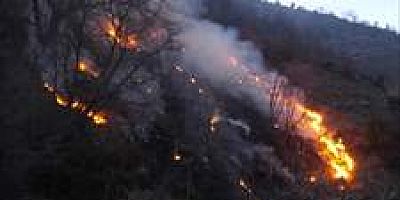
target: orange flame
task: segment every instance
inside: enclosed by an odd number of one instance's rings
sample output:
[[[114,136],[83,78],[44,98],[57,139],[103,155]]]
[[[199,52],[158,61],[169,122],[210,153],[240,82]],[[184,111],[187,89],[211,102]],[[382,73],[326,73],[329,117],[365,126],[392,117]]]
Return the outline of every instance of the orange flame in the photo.
[[[344,144],[341,138],[335,140],[334,134],[328,130],[328,128],[324,125],[323,118],[321,114],[311,110],[300,104],[296,104],[295,110],[304,115],[302,122],[298,124],[298,128],[308,131],[312,132],[317,138],[315,139],[318,141],[320,150],[319,151],[320,156],[324,159],[329,167],[333,177],[336,179],[342,179],[348,181],[352,180],[355,167],[355,163],[354,160],[346,149]]]
[[[82,60],[78,62],[77,66],[77,70],[81,72],[89,75],[95,78],[97,78],[99,76],[99,72],[92,66],[91,65],[88,61]]]
[[[341,179],[346,181],[350,181],[353,179],[355,168],[355,163],[354,159],[347,150],[342,140],[335,138],[334,134],[328,128],[324,122],[323,115],[308,108],[299,101],[301,100],[294,97],[288,97],[279,91],[275,99],[277,103],[283,106],[285,110],[291,110],[291,106],[295,115],[301,117],[301,123],[296,123],[296,127],[300,130],[311,134],[313,139],[318,144],[319,154],[329,168],[329,171],[334,179]],[[254,83],[249,83],[258,87],[263,87],[270,88],[271,84],[265,81],[256,74],[246,67],[245,66],[244,72],[246,72],[249,78],[248,80],[254,80]],[[238,67],[240,63],[237,57],[232,56],[228,57],[228,62],[231,67]],[[238,79],[239,83],[243,85],[243,79]],[[279,124],[275,124],[274,127],[279,128]]]
[[[97,125],[103,125],[107,123],[107,115],[106,117],[105,113],[99,112],[95,113],[94,113],[92,117],[91,117],[93,122]]]
[[[131,49],[136,48],[138,45],[138,40],[137,35],[133,34],[129,34],[131,35],[127,35],[125,41],[123,42],[123,46],[126,48]]]
[[[122,47],[128,49],[132,49],[137,48],[139,44],[137,35],[132,33],[131,34],[125,33],[124,32],[122,28],[124,27],[117,27],[119,26],[118,24],[120,23],[114,23],[111,21],[107,21],[105,27],[105,31],[106,35],[110,40],[114,41]]]
[[[57,104],[63,107],[67,107],[69,105],[69,101],[66,97],[59,94],[55,94],[55,99]]]
[[[239,178],[238,184],[242,189],[248,193],[252,193],[252,191],[251,187],[248,182],[246,182],[243,178]]]
[[[217,124],[220,120],[220,116],[218,114],[214,114],[211,118],[210,120],[210,124],[213,125]]]
[[[315,183],[317,180],[318,179],[314,176],[310,176],[309,179],[310,184],[311,183]]]
[[[71,100],[66,96],[63,95],[56,92],[54,88],[47,83],[44,83],[44,86],[49,92],[54,93],[55,100],[57,104],[63,107],[70,107],[71,110],[77,111],[81,113],[85,113],[86,117],[90,119],[95,125],[104,125],[108,123],[108,117],[106,113],[102,112],[98,112],[91,110],[87,111],[88,106],[84,103],[78,100]]]

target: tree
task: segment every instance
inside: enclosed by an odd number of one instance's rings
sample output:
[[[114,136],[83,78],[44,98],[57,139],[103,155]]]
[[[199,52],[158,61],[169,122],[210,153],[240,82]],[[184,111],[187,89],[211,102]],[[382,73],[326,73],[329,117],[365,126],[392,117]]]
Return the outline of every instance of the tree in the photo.
[[[171,49],[173,44],[173,37],[177,32],[177,28],[171,18],[167,7],[171,5],[165,0],[156,0],[146,1],[138,0],[132,1],[110,0],[64,0],[60,1],[50,0],[32,0],[32,18],[35,25],[31,35],[33,58],[42,71],[45,86],[54,92],[59,101],[65,101],[63,106],[75,108],[89,117],[93,118],[98,110],[113,110],[113,118],[121,121],[130,122],[145,118],[151,121],[162,109],[162,104],[159,97],[161,93],[159,85],[161,69],[160,64],[160,53]],[[136,128],[143,129],[142,125],[135,124]],[[121,105],[128,105],[128,109]],[[142,120],[145,125],[146,120]]]

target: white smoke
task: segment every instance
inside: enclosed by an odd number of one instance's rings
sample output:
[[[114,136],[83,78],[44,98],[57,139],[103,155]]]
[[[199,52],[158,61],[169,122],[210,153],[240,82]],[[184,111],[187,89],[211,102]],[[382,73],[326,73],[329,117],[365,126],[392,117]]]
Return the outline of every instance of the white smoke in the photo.
[[[263,74],[267,76],[277,76],[273,73],[266,73],[264,69],[264,64],[262,55],[251,42],[244,42],[239,40],[237,31],[231,28],[225,28],[217,24],[207,21],[191,20],[184,31],[180,34],[179,39],[186,49],[183,56],[186,68],[188,70],[196,76],[210,83],[215,88],[226,92],[235,97],[250,98],[258,108],[265,113],[269,113],[267,106],[268,98],[265,94],[264,88],[250,87],[246,85],[246,81],[249,77],[249,71],[259,74]],[[237,67],[233,67],[231,62],[238,62]],[[232,61],[229,59],[236,59]]]
[[[185,71],[189,71],[197,77],[209,83],[214,88],[223,93],[233,96],[252,106],[261,113],[276,120],[277,125],[283,128],[290,124],[300,120],[303,114],[294,109],[295,103],[302,103],[304,100],[304,95],[301,89],[289,85],[287,78],[272,70],[266,67],[262,55],[252,42],[241,41],[236,30],[232,28],[226,28],[218,24],[203,20],[189,19],[184,30],[178,37],[185,49],[183,56],[185,67]],[[316,136],[307,132],[300,131],[299,134],[307,139]]]
[[[287,84],[286,79],[273,71],[266,70],[262,55],[252,42],[241,41],[236,30],[232,28],[226,28],[218,24],[205,20],[201,20],[194,17],[187,17],[184,21],[183,30],[177,38],[184,48],[183,55],[184,71],[191,73],[202,82],[206,82],[220,92],[225,93],[237,98],[247,101],[262,113],[269,115],[273,112],[269,108],[270,97],[268,94],[272,88],[272,82],[278,79],[283,82],[283,86]],[[231,158],[235,158],[239,164],[229,166],[238,166],[245,167],[247,161],[239,159],[240,155],[243,151],[250,151],[250,154],[257,154],[257,150],[253,148],[254,144],[246,140],[237,134],[233,134],[232,130],[228,131],[219,130],[224,132],[218,135],[220,147],[228,150]],[[244,130],[246,136],[250,136],[251,127],[239,119],[222,118],[229,126],[239,128]],[[270,156],[276,159],[266,161],[266,165],[274,166],[280,175],[284,177],[293,177],[286,169],[281,169],[283,165],[276,156]],[[254,85],[256,75],[260,80],[260,85]]]

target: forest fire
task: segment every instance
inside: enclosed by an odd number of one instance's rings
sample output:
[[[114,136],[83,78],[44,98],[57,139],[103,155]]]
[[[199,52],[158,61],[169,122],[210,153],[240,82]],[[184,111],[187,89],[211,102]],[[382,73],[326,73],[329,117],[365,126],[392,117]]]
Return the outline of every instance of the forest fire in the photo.
[[[110,21],[107,21],[105,27],[105,32],[108,38],[118,44],[122,47],[128,49],[133,49],[137,48],[139,44],[137,35],[132,33],[124,33],[127,31],[124,31],[124,27],[122,27],[118,21],[114,22]]]
[[[319,148],[319,154],[325,161],[330,168],[330,170],[334,179],[342,179],[346,181],[351,181],[354,175],[355,164],[354,160],[346,149],[345,145],[341,139],[335,139],[333,133],[329,131],[325,124],[324,125],[323,117],[321,114],[311,110],[307,108],[300,104],[296,104],[295,108],[303,117],[301,122],[297,123],[298,129],[311,132],[316,138]]]
[[[97,113],[93,114],[92,118],[93,122],[97,125],[102,125],[107,123],[107,117],[105,113],[101,112],[95,112]]]
[[[341,138],[336,139],[332,131],[330,131],[324,122],[324,118],[321,114],[310,109],[303,105],[296,97],[284,95],[282,91],[278,91],[275,98],[276,103],[282,106],[284,110],[292,110],[293,114],[298,118],[291,121],[298,121],[300,122],[294,123],[298,130],[305,133],[310,134],[314,141],[316,141],[319,155],[329,167],[329,171],[333,179],[350,181],[354,178],[355,162],[353,158],[347,150]],[[277,87],[272,85],[268,81],[261,78],[254,72],[245,67],[244,70],[249,78],[248,80],[252,80],[255,81],[248,84],[258,87],[271,88]],[[239,62],[237,58],[231,55],[228,59],[229,66],[237,68],[239,67]],[[287,116],[278,113],[278,118],[282,117],[287,119]],[[239,79],[237,84],[243,84],[243,80]]]
[[[63,107],[67,107],[69,103],[67,98],[59,94],[55,94],[55,99],[57,104]]]
[[[77,69],[78,71],[86,74],[92,77],[97,78],[99,76],[99,72],[92,66],[94,65],[91,65],[89,61],[83,60],[82,60],[77,63]]]
[[[397,90],[399,84],[394,80],[396,40],[400,39],[393,28],[372,25],[353,18],[338,16],[326,12],[310,10],[297,2],[290,5],[264,0],[251,1],[241,0],[96,0],[92,1],[38,0],[5,8],[5,20],[4,24],[12,29],[5,33],[6,73],[3,96],[11,98],[2,114],[6,120],[4,130],[4,161],[0,165],[7,173],[3,179],[12,183],[10,192],[4,196],[42,199],[46,198],[93,199],[109,198],[118,199],[200,199],[266,200],[271,199],[397,199],[400,195],[400,173],[397,173],[396,134],[399,129],[396,119],[399,110]]]
[[[315,183],[317,180],[318,179],[314,176],[310,176],[309,179],[310,184],[311,183]]]
[[[72,100],[66,96],[55,92],[54,87],[50,86],[50,84],[44,82],[44,86],[46,90],[54,95],[55,99],[55,101],[59,106],[67,108],[67,107],[74,111],[76,111],[80,113],[84,113],[89,120],[96,125],[104,125],[108,123],[108,117],[105,113],[100,111],[88,110],[88,108],[87,104],[82,102],[78,100]]]
[[[323,115],[310,109],[303,105],[296,97],[290,96],[288,97],[279,91],[276,97],[277,103],[285,107],[284,110],[292,110],[293,114],[295,117],[291,119],[294,123],[299,131],[311,135],[311,137],[316,143],[318,150],[318,154],[328,167],[328,171],[332,179],[339,180],[343,180],[349,182],[354,179],[355,167],[355,162],[353,158],[347,150],[341,138],[336,139],[332,131],[329,130],[324,121]],[[247,84],[257,87],[268,88],[272,88],[271,83],[263,77],[252,71],[242,64],[242,68],[246,73],[247,79],[238,79],[237,84],[245,84],[244,80],[246,80],[246,84]],[[209,120],[209,128],[211,132],[215,132],[217,129],[217,125],[221,119],[218,114],[212,114]],[[227,58],[230,67],[239,68],[239,61],[236,57],[232,56]],[[195,84],[197,80],[194,75],[190,75],[190,83]],[[316,177],[312,176],[309,181],[313,183],[317,181]],[[181,72],[185,71],[179,66],[175,66],[176,70]],[[282,124],[274,124],[274,128],[280,128]],[[280,117],[288,117],[286,116],[277,116]],[[272,92],[267,89],[266,91]]]
[[[86,72],[88,70],[88,66],[86,62],[80,61],[77,65],[79,71],[84,72]]]

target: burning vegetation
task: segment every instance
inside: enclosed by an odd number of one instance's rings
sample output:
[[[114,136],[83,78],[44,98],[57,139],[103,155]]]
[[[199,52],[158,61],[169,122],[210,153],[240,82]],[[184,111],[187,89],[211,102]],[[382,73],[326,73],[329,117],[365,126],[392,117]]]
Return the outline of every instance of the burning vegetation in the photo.
[[[105,34],[108,39],[112,42],[114,42],[124,48],[131,50],[133,50],[139,47],[139,42],[138,37],[136,34],[132,33],[128,33],[127,27],[123,26],[119,20],[115,18],[114,19],[110,19],[103,22],[105,24],[104,27]]]
[[[49,83],[44,83],[44,87],[47,91],[53,95],[54,95],[55,101],[58,105],[62,107],[71,109],[71,110],[82,114],[88,118],[94,125],[98,125],[98,126],[107,124],[109,120],[109,118],[104,112],[100,111],[95,111],[94,109],[90,109],[88,105],[88,104],[85,103],[78,100],[73,100],[73,98],[69,98],[66,96],[56,92],[53,87],[48,84]]]
[[[59,25],[71,31],[70,35],[59,34],[60,38],[43,45],[48,51],[39,52],[38,57],[43,56],[46,69],[43,76],[43,87],[59,107],[80,114],[97,128],[110,127],[111,137],[124,137],[139,155],[134,159],[136,163],[117,163],[118,167],[136,167],[127,179],[134,179],[126,189],[143,188],[155,183],[154,191],[165,191],[170,190],[171,195],[184,190],[187,199],[195,198],[195,188],[207,192],[202,185],[208,185],[202,180],[213,176],[225,185],[218,191],[229,191],[233,195],[215,199],[237,199],[238,192],[250,200],[268,198],[267,188],[282,184],[290,186],[282,190],[289,191],[291,187],[297,189],[305,184],[314,187],[325,184],[344,193],[356,183],[362,168],[362,162],[356,162],[356,156],[350,149],[350,141],[344,141],[337,132],[339,128],[329,123],[330,115],[313,109],[318,105],[311,104],[302,89],[294,85],[284,76],[264,65],[254,46],[231,37],[231,31],[214,24],[176,13],[175,4],[170,1],[120,1],[111,0],[88,4],[80,2],[76,5],[79,9]],[[283,133],[301,138],[298,142],[307,146],[312,158],[312,163],[295,164],[280,160],[281,152],[276,151],[274,138],[284,137],[271,132]],[[52,54],[53,45],[62,50]],[[108,179],[103,185],[114,187]],[[158,192],[149,198],[160,199]],[[226,30],[221,34],[214,28]],[[223,38],[230,38],[226,45]],[[112,174],[110,179],[114,178],[114,171],[110,170]],[[248,106],[257,111],[249,111]],[[183,199],[178,195],[175,199]]]
[[[266,94],[268,97],[274,96],[275,99],[269,98],[271,102],[275,100],[274,104],[278,105],[279,109],[275,110],[277,119],[284,126],[287,124],[293,124],[299,133],[306,135],[314,141],[319,155],[325,161],[332,179],[350,181],[354,178],[355,168],[355,162],[353,158],[341,138],[336,138],[334,134],[325,123],[323,115],[306,107],[303,103],[300,102],[299,96],[295,95],[288,96],[284,94],[285,86],[280,86],[277,91],[276,82],[272,84],[266,79],[262,80],[259,75],[251,70],[245,65],[241,64],[236,57],[230,56],[228,59],[229,66],[243,70],[246,76],[245,79],[249,81],[248,85],[253,85],[257,87],[265,88]],[[285,82],[285,80],[278,80],[282,78],[277,76],[278,82]],[[239,84],[243,84],[242,79],[239,79]]]
[[[82,60],[77,63],[77,71],[83,73],[88,76],[95,78],[96,78],[101,74],[98,71],[90,61],[84,60]]]
[[[334,134],[330,132],[324,123],[322,114],[316,112],[306,108],[300,104],[296,104],[295,108],[303,116],[300,123],[297,124],[300,130],[309,131],[312,133],[315,141],[318,142],[318,152],[319,154],[329,167],[332,178],[337,179],[342,179],[346,181],[350,181],[354,178],[355,168],[355,163],[354,159],[350,154],[346,147],[341,138],[335,139]]]
[[[296,131],[307,139],[314,141],[315,147],[318,154],[325,163],[327,167],[327,171],[330,179],[339,181],[342,180],[349,183],[352,181],[355,176],[355,162],[353,157],[340,137],[336,137],[335,135],[328,127],[325,123],[323,115],[306,107],[298,98],[298,96],[285,96],[283,88],[279,88],[276,92],[276,85],[271,85],[271,81],[264,79],[266,78],[249,69],[246,65],[239,62],[238,58],[231,56],[228,59],[228,66],[242,70],[243,70],[246,77],[241,77],[236,81],[240,85],[244,84],[256,87],[261,88],[265,91],[267,96],[275,96],[275,104],[281,106],[275,116],[280,123],[287,123],[292,124],[296,127]],[[209,130],[212,132],[216,132],[218,123],[221,121],[219,114],[217,113],[211,115],[209,122]],[[192,85],[199,83],[193,74],[189,74],[189,81]],[[174,68],[180,72],[185,72],[180,66]],[[316,181],[316,177],[314,176],[310,179],[311,183]],[[282,124],[276,127],[285,127],[287,124]],[[247,82],[242,81],[247,79]]]

